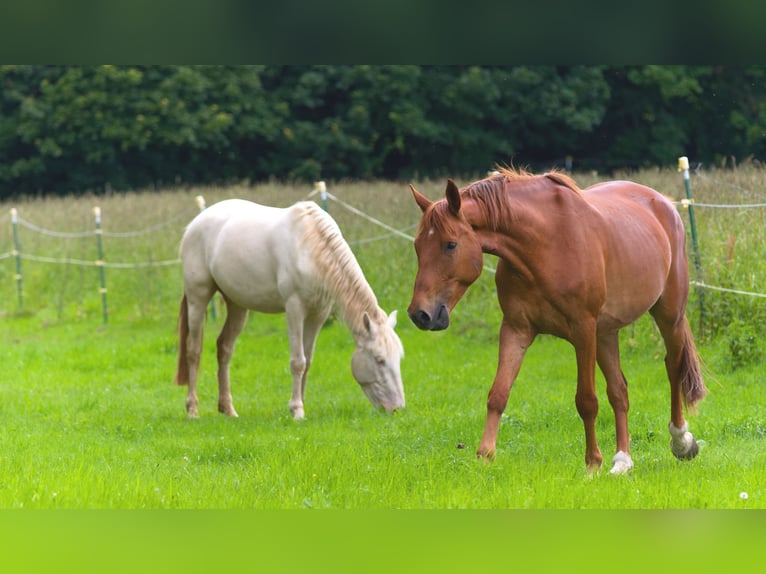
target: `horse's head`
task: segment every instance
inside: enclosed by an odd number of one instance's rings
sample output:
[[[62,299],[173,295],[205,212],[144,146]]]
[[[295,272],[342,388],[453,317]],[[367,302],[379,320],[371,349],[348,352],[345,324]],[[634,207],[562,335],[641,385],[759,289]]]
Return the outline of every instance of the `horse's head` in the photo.
[[[363,318],[363,333],[356,337],[356,347],[353,353],[351,363],[352,374],[374,407],[384,407],[386,411],[391,412],[406,405],[400,368],[400,362],[404,352],[402,343],[394,330],[396,323],[396,311],[393,311],[384,322],[375,323],[365,311]]]
[[[445,199],[433,203],[411,186],[412,193],[423,214],[414,245],[418,260],[418,267],[412,299],[408,308],[408,314],[417,327],[426,330],[441,330],[449,327],[449,314],[467,289],[481,274],[483,262],[482,248],[474,230],[461,211],[461,198],[458,188],[452,180],[448,180]]]

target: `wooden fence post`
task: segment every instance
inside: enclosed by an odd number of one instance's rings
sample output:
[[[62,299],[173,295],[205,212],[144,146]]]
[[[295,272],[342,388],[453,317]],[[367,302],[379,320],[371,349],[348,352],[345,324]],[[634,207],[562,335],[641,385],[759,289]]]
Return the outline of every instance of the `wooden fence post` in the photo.
[[[13,254],[15,258],[15,267],[16,271],[15,276],[17,287],[18,303],[19,311],[23,310],[23,284],[20,248],[20,243],[18,235],[18,214],[16,208],[11,208],[11,217],[13,234],[14,246]]]
[[[100,207],[94,207],[94,211],[97,241],[98,247],[98,259],[96,263],[100,271],[100,287],[99,291],[102,297],[102,309],[103,323],[108,324],[107,292],[105,274],[105,266],[101,222],[101,212]]]

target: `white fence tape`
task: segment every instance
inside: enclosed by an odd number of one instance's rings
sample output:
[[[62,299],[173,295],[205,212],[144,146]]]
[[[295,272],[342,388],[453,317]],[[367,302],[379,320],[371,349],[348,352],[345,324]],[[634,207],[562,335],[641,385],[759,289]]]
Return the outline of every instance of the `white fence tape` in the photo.
[[[741,290],[725,288],[721,287],[708,285],[702,282],[698,281],[691,281],[690,283],[695,286],[703,288],[708,289],[735,294],[757,297],[766,298],[766,294],[745,291]]]

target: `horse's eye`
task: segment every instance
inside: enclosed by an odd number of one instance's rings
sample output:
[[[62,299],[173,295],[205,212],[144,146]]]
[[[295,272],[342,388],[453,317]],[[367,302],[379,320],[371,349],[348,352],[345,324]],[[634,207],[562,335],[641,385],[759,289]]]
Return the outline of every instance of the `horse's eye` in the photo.
[[[376,357],[375,360],[377,364],[377,365],[381,366],[385,365],[385,358],[380,357]]]
[[[457,246],[457,243],[453,241],[448,241],[450,242],[446,242],[444,248],[445,252],[450,252],[454,250]]]

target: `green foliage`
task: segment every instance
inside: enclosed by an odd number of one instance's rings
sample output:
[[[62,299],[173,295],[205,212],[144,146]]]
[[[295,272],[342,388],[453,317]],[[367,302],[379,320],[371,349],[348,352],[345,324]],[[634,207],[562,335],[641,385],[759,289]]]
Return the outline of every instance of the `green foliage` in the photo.
[[[563,165],[565,156],[573,156],[575,168],[606,170],[666,165],[682,154],[708,164],[730,157],[763,157],[766,150],[766,110],[763,66],[454,66],[388,65],[248,66],[5,66],[0,72],[0,197],[95,192],[175,185],[277,180],[282,181],[405,179],[482,174],[499,162],[541,169]]]
[[[89,67],[26,68],[5,66],[0,71],[6,87],[4,92],[5,108],[16,119],[15,127],[6,119],[3,142],[12,161],[0,166],[0,181],[6,184],[7,193],[18,192],[18,186],[26,187],[27,192],[81,192],[85,190],[119,189],[180,181],[204,181],[247,176],[240,165],[252,160],[258,165],[252,142],[262,145],[264,152],[279,132],[280,112],[266,101],[259,77],[260,67],[210,67],[173,66],[129,67],[111,66]],[[17,136],[15,140],[7,135],[12,128]]]
[[[754,364],[761,361],[764,355],[762,340],[763,335],[753,324],[737,319],[731,322],[725,330],[724,336],[728,350],[727,365],[729,369],[733,371],[747,365]]]

